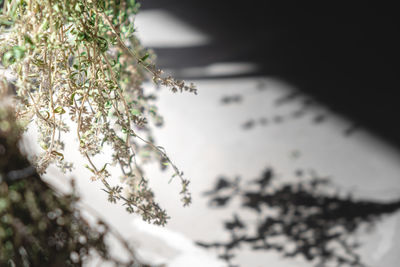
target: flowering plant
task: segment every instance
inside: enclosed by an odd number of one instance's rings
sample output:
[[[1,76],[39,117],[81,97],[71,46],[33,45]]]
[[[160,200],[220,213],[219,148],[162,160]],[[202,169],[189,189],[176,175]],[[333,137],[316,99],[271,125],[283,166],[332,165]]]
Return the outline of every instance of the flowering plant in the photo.
[[[165,211],[154,201],[154,195],[143,172],[143,164],[150,158],[158,160],[162,166],[167,165],[173,168],[173,177],[178,177],[182,185],[181,195],[184,206],[192,202],[188,187],[189,181],[167,155],[164,148],[155,144],[148,124],[150,120],[157,125],[162,124],[162,118],[153,102],[155,96],[146,92],[142,86],[145,79],[151,79],[156,85],[169,87],[173,92],[184,91],[196,93],[195,86],[165,75],[153,65],[154,55],[143,47],[135,35],[134,21],[139,5],[135,0],[20,0],[6,0],[2,5],[0,20],[0,53],[3,66],[12,71],[16,94],[15,99],[17,119],[27,125],[32,121],[36,123],[39,134],[39,142],[43,152],[36,158],[34,163],[39,174],[43,174],[50,164],[55,164],[63,171],[71,170],[72,164],[64,160],[65,132],[75,131],[79,142],[79,150],[87,161],[86,167],[93,173],[92,179],[101,181],[110,202],[121,201],[128,212],[139,213],[146,221],[161,225],[165,224],[168,217]],[[99,165],[93,158],[102,151],[104,146],[109,146],[112,150],[112,160],[108,163]],[[110,177],[109,165],[119,165],[122,175],[121,183],[113,186],[108,178]],[[72,127],[67,123],[67,119],[73,122]]]

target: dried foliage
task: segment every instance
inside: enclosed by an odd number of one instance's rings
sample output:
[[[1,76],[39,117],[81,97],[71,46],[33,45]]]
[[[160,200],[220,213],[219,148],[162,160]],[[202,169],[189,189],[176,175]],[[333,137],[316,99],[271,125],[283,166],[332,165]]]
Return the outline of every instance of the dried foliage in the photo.
[[[59,195],[47,184],[41,180],[35,169],[20,152],[17,146],[20,135],[20,128],[15,122],[14,111],[7,107],[4,101],[0,101],[0,112],[0,266],[81,266],[88,259],[94,255],[115,266],[143,266],[136,260],[134,252],[121,238],[117,237],[128,253],[130,260],[123,262],[111,255],[104,238],[114,232],[103,222],[99,220],[95,225],[89,225],[81,215],[77,206],[78,196],[74,193],[67,195]]]
[[[183,82],[165,75],[151,63],[154,56],[140,45],[139,41],[135,36],[134,19],[140,5],[134,0],[73,0],[69,1],[57,0],[9,0],[4,2],[1,15],[0,52],[2,56],[2,64],[11,71],[15,78],[17,119],[27,125],[32,120],[36,123],[40,137],[39,141],[44,152],[34,161],[39,174],[44,173],[50,164],[56,164],[61,170],[66,171],[72,169],[72,164],[66,161],[63,154],[65,132],[75,131],[80,144],[79,150],[87,160],[87,168],[93,173],[92,180],[98,180],[102,182],[111,202],[122,202],[128,212],[140,213],[144,220],[161,225],[165,224],[168,217],[165,211],[155,202],[153,193],[143,172],[143,165],[149,158],[158,160],[161,165],[171,166],[173,170],[173,177],[179,177],[182,184],[181,194],[184,205],[188,205],[192,201],[188,188],[189,181],[170,159],[163,148],[154,144],[148,122],[153,121],[157,126],[163,122],[153,102],[155,96],[145,92],[142,86],[144,80],[148,78],[153,80],[156,85],[169,87],[173,92],[184,91],[196,93],[194,84],[187,85]],[[112,158],[108,164],[96,164],[94,157],[100,153],[105,145],[112,148]],[[109,180],[109,166],[119,165],[122,173],[121,184],[113,186]],[[75,124],[70,127],[68,120]]]

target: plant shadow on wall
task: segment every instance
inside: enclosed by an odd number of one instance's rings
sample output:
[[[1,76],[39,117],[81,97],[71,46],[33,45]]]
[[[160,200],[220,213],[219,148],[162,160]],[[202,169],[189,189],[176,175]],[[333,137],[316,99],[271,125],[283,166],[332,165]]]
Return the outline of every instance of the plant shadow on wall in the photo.
[[[234,264],[235,253],[243,246],[248,246],[254,250],[274,250],[280,252],[284,257],[291,258],[301,256],[316,266],[327,266],[332,263],[336,266],[367,266],[357,253],[357,249],[361,244],[356,241],[355,234],[362,224],[372,227],[376,221],[384,215],[396,212],[400,207],[400,200],[386,203],[364,200],[354,200],[350,194],[344,197],[336,190],[328,178],[319,177],[314,171],[306,172],[298,169],[294,174],[299,178],[296,182],[280,184],[276,182],[276,174],[272,168],[267,168],[260,177],[247,183],[242,182],[239,177],[232,179],[225,177],[220,177],[212,190],[205,193],[209,200],[209,206],[221,208],[227,207],[234,199],[239,199],[242,207],[254,212],[258,219],[255,225],[250,224],[241,219],[240,214],[233,214],[233,218],[224,223],[225,230],[230,233],[230,241],[204,242],[198,242],[202,247],[219,249],[220,257],[226,261],[230,267],[239,266]]]
[[[255,117],[249,118],[241,123],[241,128],[244,130],[251,130],[260,127],[278,126],[290,122],[297,120],[304,119],[308,120],[315,125],[320,125],[330,120],[332,116],[333,112],[329,107],[323,106],[315,99],[299,90],[292,88],[288,91],[282,93],[278,96],[267,95],[269,90],[269,83],[263,79],[259,79],[256,88],[256,92],[251,92],[260,97],[264,97],[272,100],[271,105],[274,109],[273,113],[266,115],[261,114]],[[245,104],[246,101],[249,95],[235,93],[237,94],[228,94],[221,97],[220,104],[224,106]],[[352,135],[361,128],[361,124],[355,121],[351,121],[341,130],[344,137],[348,137]]]

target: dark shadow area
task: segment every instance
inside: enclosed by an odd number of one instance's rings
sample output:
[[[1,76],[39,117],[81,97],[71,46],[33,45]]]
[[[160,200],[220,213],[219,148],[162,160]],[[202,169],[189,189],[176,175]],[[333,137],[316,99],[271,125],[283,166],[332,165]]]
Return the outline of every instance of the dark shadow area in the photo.
[[[160,66],[176,70],[178,75],[180,70],[190,67],[203,67],[214,63],[247,62],[253,63],[260,67],[256,71],[234,77],[265,75],[279,78],[292,84],[303,92],[310,95],[333,110],[370,129],[389,140],[396,146],[400,146],[400,128],[396,124],[399,111],[396,91],[399,87],[398,63],[399,61],[396,8],[385,3],[349,2],[342,3],[320,2],[314,4],[297,1],[218,1],[210,2],[198,0],[142,0],[142,9],[164,9],[211,37],[211,44],[202,46],[183,48],[155,48],[159,58],[158,62]],[[209,77],[180,77],[184,78],[211,78]]]
[[[362,245],[354,238],[357,231],[363,225],[372,228],[375,222],[384,215],[394,213],[400,209],[400,200],[387,203],[365,200],[354,200],[350,194],[343,196],[335,186],[326,178],[321,177],[312,171],[307,173],[301,170],[296,171],[297,181],[289,183],[276,183],[276,176],[273,169],[267,168],[262,175],[258,178],[246,183],[241,181],[239,177],[232,179],[225,177],[219,177],[213,189],[204,194],[210,198],[209,205],[215,207],[222,208],[239,199],[242,208],[249,210],[254,213],[254,218],[250,218],[248,211],[242,220],[240,210],[224,223],[224,229],[230,233],[230,239],[226,241],[208,242],[198,242],[202,247],[219,249],[221,259],[226,260],[229,266],[235,266],[234,258],[245,246],[253,250],[278,251],[286,258],[301,256],[315,266],[367,266],[357,253],[357,248]]]

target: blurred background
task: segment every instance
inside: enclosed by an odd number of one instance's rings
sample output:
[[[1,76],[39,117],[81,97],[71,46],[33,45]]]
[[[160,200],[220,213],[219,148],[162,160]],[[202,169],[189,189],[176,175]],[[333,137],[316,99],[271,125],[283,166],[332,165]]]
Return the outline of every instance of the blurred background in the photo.
[[[137,32],[144,45],[154,50],[158,56],[157,65],[175,77],[194,82],[200,90],[198,96],[160,91],[158,102],[160,113],[164,115],[165,126],[155,130],[156,139],[191,180],[193,203],[189,208],[182,208],[179,201],[179,183],[168,184],[168,177],[155,166],[149,166],[147,172],[158,199],[172,218],[165,228],[150,226],[126,213],[122,207],[108,203],[98,184],[89,181],[90,173],[78,164],[72,176],[76,177],[84,202],[98,211],[136,247],[144,260],[153,265],[178,266],[363,266],[395,267],[400,260],[400,216],[398,212],[400,195],[400,136],[398,99],[396,92],[399,87],[398,64],[397,16],[394,7],[381,3],[307,3],[295,1],[259,1],[143,0],[141,10],[135,21]],[[55,180],[57,169],[50,169],[47,179],[61,188],[63,182]],[[79,155],[71,151],[64,156],[80,161]]]

